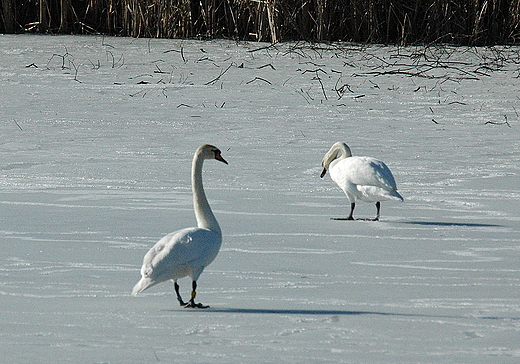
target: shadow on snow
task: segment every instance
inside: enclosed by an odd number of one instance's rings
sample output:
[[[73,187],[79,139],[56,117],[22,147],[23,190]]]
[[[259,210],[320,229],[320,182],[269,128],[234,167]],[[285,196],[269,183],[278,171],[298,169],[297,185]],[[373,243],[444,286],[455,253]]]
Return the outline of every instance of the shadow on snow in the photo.
[[[449,226],[468,227],[503,227],[503,225],[492,224],[474,223],[466,223],[446,222],[424,221],[404,221],[400,223],[413,225],[436,226],[446,226],[451,227]]]
[[[337,310],[323,310],[289,309],[248,308],[210,308],[202,310],[203,312],[212,313],[224,313],[247,314],[264,314],[287,315],[307,315],[330,316],[354,316],[363,315],[384,316],[426,318],[440,318],[463,319],[501,320],[515,321],[520,320],[520,317],[481,316],[466,316],[446,315],[424,314],[395,313],[389,312],[365,311]],[[166,310],[169,311],[174,311],[179,312],[179,310]],[[190,308],[188,311],[192,311]]]

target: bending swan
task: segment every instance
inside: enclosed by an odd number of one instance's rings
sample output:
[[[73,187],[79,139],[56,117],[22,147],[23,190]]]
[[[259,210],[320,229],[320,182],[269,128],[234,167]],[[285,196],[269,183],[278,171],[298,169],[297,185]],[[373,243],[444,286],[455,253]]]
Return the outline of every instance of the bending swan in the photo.
[[[377,213],[373,221],[378,221],[380,216],[380,201],[389,200],[403,201],[403,197],[398,193],[394,178],[390,170],[382,161],[369,157],[353,157],[349,147],[344,143],[337,141],[325,155],[322,161],[322,165],[323,169],[320,177],[323,178],[329,169],[331,178],[344,192],[351,203],[351,208],[350,213],[346,220],[354,220],[353,215],[356,200],[368,202],[376,202]]]
[[[198,227],[187,228],[170,233],[157,242],[144,257],[141,272],[142,277],[133,289],[133,295],[136,295],[144,290],[167,280],[173,280],[177,298],[181,306],[196,308],[205,308],[209,307],[195,302],[197,281],[204,269],[214,260],[218,253],[221,245],[222,235],[219,225],[211,209],[204,192],[202,180],[202,167],[205,159],[215,159],[227,164],[219,149],[210,145],[202,145],[195,153],[192,164],[192,172],[191,176],[194,208]],[[183,301],[179,292],[179,286],[176,280],[189,275],[192,280],[192,287],[191,298],[187,303]]]

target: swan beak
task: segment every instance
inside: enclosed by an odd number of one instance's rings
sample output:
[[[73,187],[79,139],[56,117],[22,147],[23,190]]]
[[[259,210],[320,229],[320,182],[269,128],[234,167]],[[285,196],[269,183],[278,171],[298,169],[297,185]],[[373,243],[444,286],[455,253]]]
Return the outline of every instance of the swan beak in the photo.
[[[217,160],[222,162],[226,164],[228,164],[228,162],[222,157],[220,153],[216,153],[215,158]]]
[[[321,173],[320,178],[323,178],[325,175],[327,171],[328,170],[324,167]]]

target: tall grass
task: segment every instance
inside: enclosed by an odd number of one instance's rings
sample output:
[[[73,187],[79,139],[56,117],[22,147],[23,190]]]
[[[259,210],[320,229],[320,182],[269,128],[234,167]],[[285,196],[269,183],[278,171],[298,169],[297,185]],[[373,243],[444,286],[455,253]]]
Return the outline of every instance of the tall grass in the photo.
[[[371,43],[389,43],[448,42],[477,45],[517,42],[520,35],[520,0],[308,0],[24,0],[0,0],[0,31],[13,33],[28,31],[72,33],[95,33],[139,37],[183,38],[192,37],[208,38],[223,37],[273,42],[288,40],[331,41],[347,41]]]

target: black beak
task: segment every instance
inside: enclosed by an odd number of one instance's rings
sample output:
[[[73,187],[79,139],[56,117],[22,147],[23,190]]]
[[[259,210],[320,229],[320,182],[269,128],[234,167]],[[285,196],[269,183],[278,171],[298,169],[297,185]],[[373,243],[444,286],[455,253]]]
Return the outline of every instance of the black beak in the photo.
[[[321,173],[320,178],[323,178],[325,175],[327,171],[328,170],[324,167]]]

